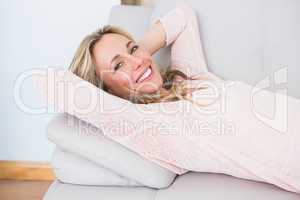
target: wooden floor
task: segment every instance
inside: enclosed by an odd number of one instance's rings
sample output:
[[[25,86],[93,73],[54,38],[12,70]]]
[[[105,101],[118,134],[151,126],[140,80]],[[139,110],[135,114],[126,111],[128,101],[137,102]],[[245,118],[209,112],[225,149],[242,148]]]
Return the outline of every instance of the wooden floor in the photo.
[[[26,181],[6,180],[0,180],[0,200],[42,200],[44,193],[45,193],[52,182],[53,181]]]

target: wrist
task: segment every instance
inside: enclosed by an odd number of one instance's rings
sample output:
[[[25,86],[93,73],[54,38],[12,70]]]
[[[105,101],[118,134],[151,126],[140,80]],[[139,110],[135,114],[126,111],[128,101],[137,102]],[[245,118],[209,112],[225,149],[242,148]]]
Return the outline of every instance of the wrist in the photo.
[[[160,22],[158,21],[150,27],[150,29],[145,33],[143,37],[138,43],[144,48],[152,55],[156,52],[161,48],[165,46],[166,44],[165,40],[166,38],[164,30]]]

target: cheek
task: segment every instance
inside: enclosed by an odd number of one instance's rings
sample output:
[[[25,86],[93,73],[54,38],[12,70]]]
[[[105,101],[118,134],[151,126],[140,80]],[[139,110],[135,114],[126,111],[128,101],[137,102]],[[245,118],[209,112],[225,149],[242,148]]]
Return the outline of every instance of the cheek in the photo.
[[[117,74],[113,77],[112,78],[112,84],[113,88],[114,86],[123,87],[129,87],[131,82],[130,78],[127,74],[123,73],[119,73]]]
[[[107,81],[109,83],[106,85],[112,89],[129,88],[131,84],[131,82],[130,77],[126,74],[121,72],[117,72],[117,73],[111,76]]]

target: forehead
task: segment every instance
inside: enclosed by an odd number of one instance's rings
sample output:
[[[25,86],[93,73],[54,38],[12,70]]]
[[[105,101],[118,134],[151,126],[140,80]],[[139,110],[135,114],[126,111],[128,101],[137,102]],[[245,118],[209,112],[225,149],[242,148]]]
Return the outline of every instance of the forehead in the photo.
[[[97,66],[101,69],[106,69],[110,67],[111,60],[112,60],[115,55],[125,53],[127,52],[127,49],[126,44],[131,40],[122,35],[114,33],[104,34],[103,36],[95,45],[93,51],[94,58]]]

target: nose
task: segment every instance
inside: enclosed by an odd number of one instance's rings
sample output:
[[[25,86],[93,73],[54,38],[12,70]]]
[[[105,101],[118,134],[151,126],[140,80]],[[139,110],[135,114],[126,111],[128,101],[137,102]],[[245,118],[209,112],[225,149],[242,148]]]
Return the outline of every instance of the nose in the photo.
[[[144,59],[140,57],[136,56],[135,56],[128,54],[127,57],[129,64],[133,69],[134,70],[138,69],[139,67],[143,65]]]

